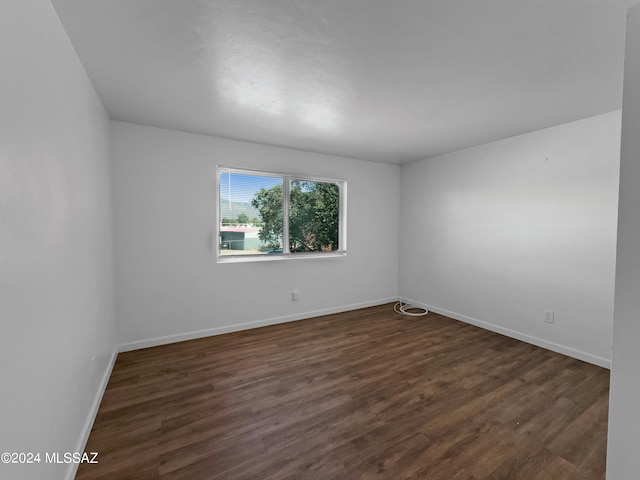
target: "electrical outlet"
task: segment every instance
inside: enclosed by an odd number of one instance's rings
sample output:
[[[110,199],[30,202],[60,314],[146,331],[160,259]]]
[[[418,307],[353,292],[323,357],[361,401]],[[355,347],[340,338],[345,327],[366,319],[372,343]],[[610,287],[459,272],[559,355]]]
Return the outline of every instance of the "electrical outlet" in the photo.
[[[555,322],[555,315],[554,311],[545,311],[545,317],[544,319],[545,323],[552,324],[556,323]]]
[[[292,290],[291,295],[291,300],[294,301],[298,301],[299,297],[299,291],[297,290]]]

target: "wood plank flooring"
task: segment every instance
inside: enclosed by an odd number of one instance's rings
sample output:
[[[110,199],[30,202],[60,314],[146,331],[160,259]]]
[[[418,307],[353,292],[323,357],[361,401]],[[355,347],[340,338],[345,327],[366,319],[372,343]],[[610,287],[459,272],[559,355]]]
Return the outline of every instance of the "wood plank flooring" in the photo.
[[[387,479],[472,480],[495,479],[605,479],[605,469],[609,374],[607,370],[432,313],[423,317],[405,317],[395,313],[391,304],[349,312],[119,354],[85,451],[99,452],[98,464],[81,464],[76,479],[303,480]]]

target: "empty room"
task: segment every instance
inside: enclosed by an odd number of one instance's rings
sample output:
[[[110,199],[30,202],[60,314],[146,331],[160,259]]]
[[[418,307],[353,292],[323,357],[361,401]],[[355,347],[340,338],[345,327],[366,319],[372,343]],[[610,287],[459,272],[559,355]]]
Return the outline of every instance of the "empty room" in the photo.
[[[237,0],[2,0],[0,10],[0,479],[131,479],[324,479],[637,479],[640,471],[640,376],[640,188],[640,9],[635,0],[367,0]]]

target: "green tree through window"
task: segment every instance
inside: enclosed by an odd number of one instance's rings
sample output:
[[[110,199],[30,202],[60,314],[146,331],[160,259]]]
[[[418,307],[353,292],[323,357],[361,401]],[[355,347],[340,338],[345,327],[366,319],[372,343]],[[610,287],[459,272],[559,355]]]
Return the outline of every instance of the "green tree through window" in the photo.
[[[263,225],[259,235],[260,240],[270,248],[275,248],[280,246],[283,235],[283,189],[281,184],[268,189],[262,188],[255,195],[251,202],[252,206],[258,210],[260,215],[260,219]]]
[[[296,180],[291,182],[289,196],[289,248],[291,252],[312,251],[334,251],[339,249],[339,188],[337,184],[332,183]],[[277,185],[269,189],[261,189],[252,200],[252,205],[259,211],[263,224],[259,237],[262,241],[272,247],[280,244],[283,234],[284,227],[283,216],[283,192],[282,185]]]
[[[291,183],[290,197],[289,238],[291,251],[333,251],[339,248],[339,190],[336,184],[320,182],[295,181]]]

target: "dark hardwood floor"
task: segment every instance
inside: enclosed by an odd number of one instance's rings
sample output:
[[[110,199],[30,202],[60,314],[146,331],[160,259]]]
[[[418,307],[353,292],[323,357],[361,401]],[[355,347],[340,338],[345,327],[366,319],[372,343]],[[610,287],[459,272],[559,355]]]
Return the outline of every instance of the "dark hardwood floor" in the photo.
[[[301,479],[427,479],[431,480],[532,479],[604,479],[605,469],[609,374],[607,370],[432,313],[424,317],[405,317],[395,313],[391,304],[355,311],[119,354],[85,451],[99,452],[98,464],[81,464],[76,479],[229,479],[234,480]]]

